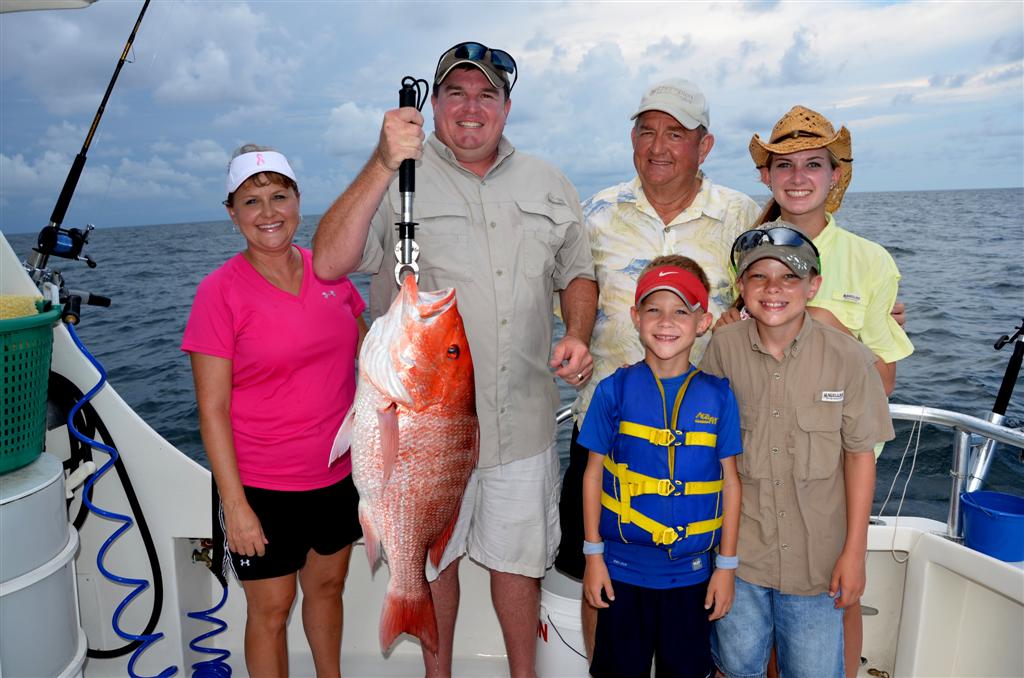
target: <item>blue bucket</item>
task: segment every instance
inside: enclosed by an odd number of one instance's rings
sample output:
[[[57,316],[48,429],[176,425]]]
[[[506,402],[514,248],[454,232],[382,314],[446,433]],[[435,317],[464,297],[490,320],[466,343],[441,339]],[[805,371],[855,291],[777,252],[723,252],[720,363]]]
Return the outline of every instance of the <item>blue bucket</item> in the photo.
[[[977,491],[961,494],[961,501],[965,546],[1003,561],[1014,562],[1024,561],[1024,497],[991,491]]]

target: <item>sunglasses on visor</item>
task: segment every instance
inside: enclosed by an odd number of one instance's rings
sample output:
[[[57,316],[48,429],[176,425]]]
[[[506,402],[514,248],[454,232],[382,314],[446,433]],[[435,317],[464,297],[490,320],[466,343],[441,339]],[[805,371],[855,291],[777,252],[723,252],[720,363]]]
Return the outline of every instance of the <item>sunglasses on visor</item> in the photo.
[[[497,69],[505,72],[512,78],[508,88],[510,92],[518,78],[515,60],[507,52],[497,49],[492,49],[478,42],[463,42],[452,47],[443,54],[439,60],[435,73],[440,69],[442,61],[451,54],[455,59],[487,63]]]
[[[738,261],[741,255],[748,251],[763,245],[772,245],[798,248],[806,244],[810,247],[819,263],[818,270],[820,270],[820,255],[812,240],[798,230],[783,226],[776,226],[763,229],[751,230],[741,234],[734,242],[731,251],[731,263],[735,269],[738,265]]]

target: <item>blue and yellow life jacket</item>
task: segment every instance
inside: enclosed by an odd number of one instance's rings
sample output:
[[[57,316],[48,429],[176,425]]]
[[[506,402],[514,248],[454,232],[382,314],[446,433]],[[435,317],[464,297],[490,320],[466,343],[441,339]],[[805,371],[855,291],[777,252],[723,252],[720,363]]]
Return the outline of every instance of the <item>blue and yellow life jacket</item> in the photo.
[[[709,551],[721,539],[723,471],[716,450],[719,394],[720,388],[715,379],[694,368],[682,384],[670,411],[666,402],[663,385],[646,364],[642,362],[619,370],[614,375],[619,424],[612,451],[605,456],[602,484],[600,533],[603,538],[626,543],[654,545],[667,550],[671,559]]]

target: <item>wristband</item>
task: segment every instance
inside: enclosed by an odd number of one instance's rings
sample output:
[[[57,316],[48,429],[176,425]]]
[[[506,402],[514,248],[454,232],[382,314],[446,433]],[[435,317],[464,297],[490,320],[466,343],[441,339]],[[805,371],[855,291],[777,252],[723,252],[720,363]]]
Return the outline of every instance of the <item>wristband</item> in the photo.
[[[605,551],[605,546],[603,541],[599,542],[591,542],[584,540],[582,552],[584,556],[595,555],[602,555]]]
[[[715,559],[715,567],[721,569],[736,569],[739,564],[739,560],[738,556],[726,556],[718,554]]]

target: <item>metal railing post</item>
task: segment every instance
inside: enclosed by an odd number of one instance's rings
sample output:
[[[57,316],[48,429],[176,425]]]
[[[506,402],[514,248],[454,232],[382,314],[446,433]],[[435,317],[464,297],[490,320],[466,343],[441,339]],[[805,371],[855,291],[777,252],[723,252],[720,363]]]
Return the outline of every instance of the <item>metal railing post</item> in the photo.
[[[954,429],[954,454],[950,474],[952,478],[947,520],[947,537],[952,540],[962,541],[962,529],[960,515],[960,495],[966,488],[968,477],[968,469],[971,437],[970,433],[959,429]]]

